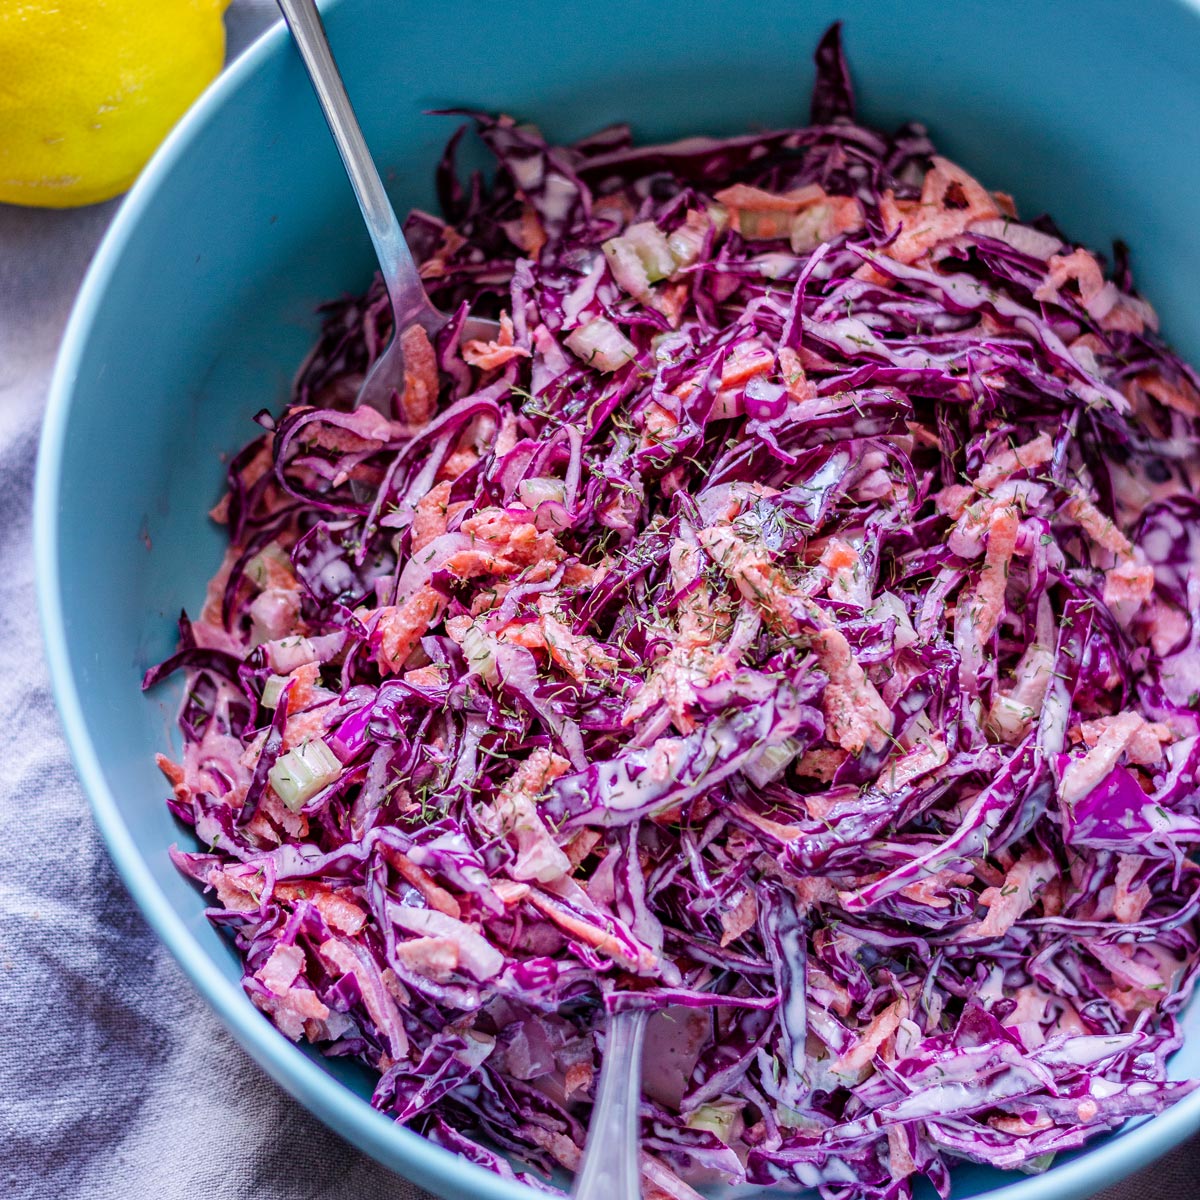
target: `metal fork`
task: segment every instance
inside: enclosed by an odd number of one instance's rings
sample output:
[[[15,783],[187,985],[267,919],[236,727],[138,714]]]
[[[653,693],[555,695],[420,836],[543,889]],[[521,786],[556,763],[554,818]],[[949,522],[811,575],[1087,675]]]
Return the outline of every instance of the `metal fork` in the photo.
[[[449,316],[435,307],[427,296],[401,227],[365,141],[336,64],[314,0],[277,0],[300,54],[346,170],[374,246],[391,303],[394,318],[392,340],[371,367],[359,391],[354,407],[366,404],[390,416],[393,392],[402,389],[405,368],[400,336],[411,326],[420,325],[432,339],[449,321]],[[468,316],[461,333],[462,340],[492,340],[500,330],[496,321]]]

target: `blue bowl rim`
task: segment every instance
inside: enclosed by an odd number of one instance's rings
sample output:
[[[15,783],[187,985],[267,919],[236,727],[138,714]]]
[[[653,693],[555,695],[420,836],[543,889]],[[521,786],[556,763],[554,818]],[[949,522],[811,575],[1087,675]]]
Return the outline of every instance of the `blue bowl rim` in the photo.
[[[38,608],[51,684],[73,762],[114,865],[145,919],[237,1041],[276,1082],[331,1128],[391,1170],[402,1164],[416,1182],[445,1194],[468,1194],[480,1200],[527,1200],[537,1192],[468,1161],[389,1119],[332,1077],[271,1025],[236,984],[224,976],[164,894],[136,846],[102,770],[100,756],[88,729],[68,651],[58,565],[59,497],[64,444],[72,409],[77,372],[110,281],[144,213],[153,206],[161,186],[201,130],[213,120],[269,58],[285,53],[288,36],[281,20],[265,31],[214,81],[165,140],[118,209],[87,272],[68,321],[51,380],[38,453],[34,493],[33,536]],[[1039,1176],[1023,1176],[979,1196],[978,1200],[1052,1200],[1091,1195],[1161,1156],[1200,1128],[1200,1093],[1198,1089],[1162,1113]],[[1200,14],[1200,0],[1176,0],[1183,7]],[[343,0],[320,0],[324,13],[339,6]]]

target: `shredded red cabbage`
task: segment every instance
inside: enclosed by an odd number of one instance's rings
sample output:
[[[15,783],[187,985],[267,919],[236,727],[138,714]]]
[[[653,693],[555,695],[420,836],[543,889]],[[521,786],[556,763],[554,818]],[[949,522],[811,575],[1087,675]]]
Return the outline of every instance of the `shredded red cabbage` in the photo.
[[[172,851],[179,868],[217,894],[211,916],[245,956],[245,991],[283,1032],[376,1069],[375,1106],[455,1152],[530,1183],[580,1160],[608,1008],[652,1008],[642,1113],[649,1194],[691,1198],[697,1180],[815,1186],[827,1200],[907,1198],[922,1175],[945,1197],[955,1160],[1031,1170],[1134,1115],[1157,1112],[1194,1086],[1165,1077],[1196,975],[1200,821],[1200,379],[1164,345],[1118,249],[1115,270],[939,156],[918,124],[886,136],[857,124],[836,26],[823,38],[810,127],[637,148],[623,126],[556,148],[529,125],[472,113],[499,166],[493,181],[458,182],[451,145],[437,175],[444,219],[414,212],[406,225],[434,301],[457,315],[435,343],[410,330],[394,420],[347,407],[391,330],[384,290],[333,304],[288,408],[233,460],[218,519],[231,546],[198,621],[182,620],[181,650],[145,678],[187,671],[182,764],[160,761],[202,852]],[[504,322],[494,343],[458,345],[467,306]]]

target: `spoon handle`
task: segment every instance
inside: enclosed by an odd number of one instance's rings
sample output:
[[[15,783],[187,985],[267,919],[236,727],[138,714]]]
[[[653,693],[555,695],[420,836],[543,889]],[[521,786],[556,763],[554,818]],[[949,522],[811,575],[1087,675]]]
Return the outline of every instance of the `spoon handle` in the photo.
[[[591,1117],[583,1163],[572,1192],[573,1200],[640,1200],[640,1144],[641,1058],[647,1015],[644,1009],[623,1011],[610,1014],[595,1107]]]
[[[401,227],[361,131],[330,48],[315,0],[276,0],[295,42],[330,130],[340,154],[373,243],[395,315],[397,330],[415,322],[425,325],[431,315],[435,325],[443,323],[425,295],[424,288]]]

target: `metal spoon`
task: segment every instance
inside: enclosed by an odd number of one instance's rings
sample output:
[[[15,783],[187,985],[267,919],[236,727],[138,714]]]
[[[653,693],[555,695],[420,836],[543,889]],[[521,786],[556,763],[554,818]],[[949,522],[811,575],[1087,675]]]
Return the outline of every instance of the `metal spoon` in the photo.
[[[400,336],[413,325],[420,325],[432,337],[448,323],[449,317],[430,303],[401,227],[365,141],[333,56],[314,0],[277,0],[303,61],[346,170],[373,243],[391,303],[394,319],[392,340],[372,366],[359,391],[355,407],[366,404],[390,416],[393,392],[402,389],[405,369]],[[461,333],[462,340],[494,338],[500,329],[497,322],[468,316]]]
[[[647,1018],[646,1009],[613,1012],[609,1016],[602,1066],[581,1169],[576,1177],[572,1193],[574,1200],[640,1200],[640,1120],[642,1047]]]

